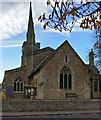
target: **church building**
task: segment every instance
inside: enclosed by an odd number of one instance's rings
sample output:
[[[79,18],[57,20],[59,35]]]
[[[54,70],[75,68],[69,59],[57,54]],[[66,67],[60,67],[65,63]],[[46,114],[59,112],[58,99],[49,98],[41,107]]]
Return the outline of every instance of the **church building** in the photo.
[[[26,37],[26,41],[23,42],[22,48],[22,52],[21,67],[10,70],[5,71],[5,73],[2,85],[3,89],[4,90],[6,94],[8,99],[11,98],[18,98],[39,99],[56,99],[60,100],[73,99],[90,99],[101,98],[101,75],[96,67],[95,68],[94,61],[94,53],[92,48],[89,54],[89,64],[85,64],[83,61],[72,47],[67,40],[62,43],[57,49],[54,49],[50,47],[40,48],[40,43],[35,42],[35,32],[33,27],[33,23],[32,12],[31,4],[30,2],[29,16],[28,27]]]

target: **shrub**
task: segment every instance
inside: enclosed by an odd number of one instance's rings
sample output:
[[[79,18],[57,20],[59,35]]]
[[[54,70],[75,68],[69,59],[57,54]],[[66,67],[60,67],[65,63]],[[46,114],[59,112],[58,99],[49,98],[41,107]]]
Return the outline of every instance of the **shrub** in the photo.
[[[3,92],[1,92],[0,95],[0,100],[6,100],[7,98],[6,94]]]

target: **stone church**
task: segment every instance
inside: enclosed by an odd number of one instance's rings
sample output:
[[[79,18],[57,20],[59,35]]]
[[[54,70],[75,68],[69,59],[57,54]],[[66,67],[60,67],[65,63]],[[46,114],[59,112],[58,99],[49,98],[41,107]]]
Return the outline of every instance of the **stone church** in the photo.
[[[92,48],[89,54],[89,64],[85,64],[72,47],[67,40],[63,43],[56,49],[49,47],[44,48],[40,49],[40,43],[36,43],[35,38],[35,32],[33,26],[33,22],[32,13],[31,2],[30,4],[29,15],[28,28],[26,36],[26,41],[23,42],[22,48],[22,52],[21,67],[6,71],[5,72],[4,79],[2,83],[3,89],[5,92],[8,98],[30,98],[34,100],[35,99],[56,99],[60,100],[71,99],[90,99],[101,98],[100,94],[101,92],[101,75],[96,67],[95,68],[94,61],[94,53]]]

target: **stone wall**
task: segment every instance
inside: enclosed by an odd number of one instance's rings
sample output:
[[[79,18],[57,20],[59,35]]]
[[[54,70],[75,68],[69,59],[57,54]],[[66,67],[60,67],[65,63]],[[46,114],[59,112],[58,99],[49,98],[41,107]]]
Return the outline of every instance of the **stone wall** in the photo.
[[[2,106],[3,113],[4,112],[14,112],[29,111],[71,111],[86,110],[97,110],[101,109],[100,104],[101,106],[101,101],[99,100],[78,100],[80,101],[76,100],[59,100],[61,101],[57,100],[15,100],[17,101],[13,100],[6,100],[8,101],[3,101]]]
[[[43,81],[47,81],[45,83],[44,95],[44,99],[68,99],[65,97],[65,93],[76,93],[78,95],[78,99],[85,99],[85,95],[86,94],[86,99],[90,99],[90,95],[90,89],[86,82],[87,70],[85,65],[82,61],[70,46],[68,42],[67,41],[61,45],[57,50],[53,57],[44,65],[43,69],[40,70],[42,71],[41,78],[46,80]],[[70,89],[60,89],[60,72],[63,67],[63,66],[67,66],[69,69],[71,73],[72,77],[72,88]],[[66,54],[68,59],[66,63],[65,58]],[[85,89],[84,87],[88,88],[87,89],[86,92],[85,94]]]
[[[17,94],[15,93],[14,92],[14,81],[18,78],[22,80],[20,81],[22,81],[24,86],[28,84],[28,79],[26,73],[26,68],[25,67],[22,67],[14,69],[6,71],[5,70],[4,82],[3,80],[5,88],[7,97],[19,97],[20,96],[23,97],[20,92],[19,96],[17,92]]]

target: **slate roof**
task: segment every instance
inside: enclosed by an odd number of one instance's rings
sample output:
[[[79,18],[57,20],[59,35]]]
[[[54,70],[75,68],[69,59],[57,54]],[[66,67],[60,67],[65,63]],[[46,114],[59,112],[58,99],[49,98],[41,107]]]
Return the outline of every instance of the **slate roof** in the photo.
[[[51,53],[52,55],[55,50],[49,47],[47,47],[42,49],[41,49],[34,52],[33,57],[34,55],[33,60],[33,71],[37,71],[35,70],[38,69],[38,68],[42,63],[46,61],[47,58],[51,56]],[[32,73],[33,73],[33,72],[32,71]]]
[[[73,51],[74,52],[75,52],[75,53],[80,60],[83,64],[88,70],[88,72],[90,72],[94,75],[99,75],[99,73],[98,69],[94,66],[88,65],[90,64],[85,64],[81,58],[80,57],[75,51],[72,47],[68,42],[67,40],[63,43],[55,50],[49,47],[41,49],[42,50],[36,51],[36,53],[40,53],[48,49],[51,49],[52,50],[52,54],[51,54],[48,56],[47,56],[39,63],[38,64],[29,76],[29,79],[43,68],[46,63],[47,65],[47,63],[57,52],[64,44],[68,44],[71,48]]]
[[[40,49],[36,51],[35,51],[33,55],[41,53],[47,51],[47,50],[54,51],[54,49],[50,47],[46,47],[41,49]]]
[[[55,53],[55,52],[54,50],[53,54],[52,54],[49,56],[48,56],[36,67],[31,74],[30,76],[29,74],[29,78],[36,74],[37,72],[41,70],[46,63],[52,58]]]
[[[21,67],[17,68],[15,68],[10,70],[6,70],[5,73],[14,72],[21,70]]]

